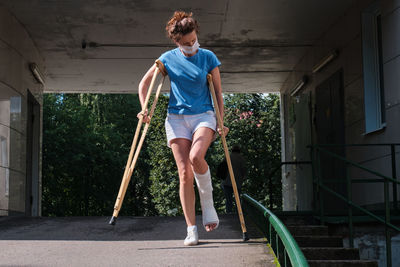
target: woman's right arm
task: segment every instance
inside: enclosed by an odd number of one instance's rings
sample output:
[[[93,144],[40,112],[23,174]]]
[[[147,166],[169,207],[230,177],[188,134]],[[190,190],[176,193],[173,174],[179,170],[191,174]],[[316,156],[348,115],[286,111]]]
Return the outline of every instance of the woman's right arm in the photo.
[[[155,63],[147,72],[143,77],[140,83],[139,82],[138,92],[140,103],[143,111],[145,108],[144,114],[141,112],[137,115],[138,119],[142,115],[144,115],[144,122],[148,122],[149,120],[149,118],[147,116],[147,107],[144,106],[147,93],[149,87],[155,71],[156,65]]]

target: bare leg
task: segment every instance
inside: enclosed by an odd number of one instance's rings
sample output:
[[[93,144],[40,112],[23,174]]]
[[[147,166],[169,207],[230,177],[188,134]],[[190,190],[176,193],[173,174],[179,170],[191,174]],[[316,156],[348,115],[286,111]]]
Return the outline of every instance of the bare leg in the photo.
[[[202,174],[206,172],[208,168],[208,164],[205,160],[205,156],[208,149],[213,139],[215,132],[211,129],[206,127],[202,127],[198,129],[193,135],[193,139],[192,146],[190,150],[190,161],[193,167],[194,172]]]
[[[179,191],[181,203],[187,225],[190,226],[196,225],[195,216],[195,203],[194,180],[194,176],[191,163],[190,164],[189,157],[190,149],[192,144],[190,140],[185,139],[181,138],[177,138],[170,141],[171,148],[177,165],[179,175],[180,183],[180,191]]]

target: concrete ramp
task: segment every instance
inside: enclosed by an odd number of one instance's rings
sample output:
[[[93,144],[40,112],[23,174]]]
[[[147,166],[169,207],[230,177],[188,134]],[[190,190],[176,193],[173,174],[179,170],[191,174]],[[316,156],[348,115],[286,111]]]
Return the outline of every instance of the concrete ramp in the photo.
[[[186,225],[183,217],[119,217],[116,226],[108,226],[109,217],[74,217],[54,218],[0,217],[0,266],[165,266],[275,266],[273,263],[274,259],[262,239],[250,235],[251,240],[247,242],[242,242],[242,235],[239,222],[236,215],[222,215],[220,219],[220,228],[208,234],[201,225],[201,216],[197,216],[198,222],[200,245],[192,247],[187,247],[182,244],[186,234]]]

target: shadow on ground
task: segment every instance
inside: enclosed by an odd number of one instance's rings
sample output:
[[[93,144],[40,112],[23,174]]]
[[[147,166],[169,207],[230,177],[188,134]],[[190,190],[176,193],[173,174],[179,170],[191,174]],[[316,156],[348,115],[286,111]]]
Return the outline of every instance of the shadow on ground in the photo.
[[[186,235],[186,225],[183,217],[119,217],[115,226],[108,225],[109,217],[0,217],[0,240],[80,240],[103,241],[125,241],[134,240],[138,241],[167,240],[182,240]],[[201,216],[197,216],[197,224],[199,231],[199,235],[208,240],[207,244],[212,246],[212,240],[228,240],[224,244],[230,239],[242,239],[242,232],[237,214],[220,215],[220,225],[218,229],[208,234],[201,225]],[[260,238],[256,231],[252,230],[251,222],[246,223],[251,239]],[[218,241],[214,246],[218,246],[222,243]],[[263,241],[250,241],[258,244]]]

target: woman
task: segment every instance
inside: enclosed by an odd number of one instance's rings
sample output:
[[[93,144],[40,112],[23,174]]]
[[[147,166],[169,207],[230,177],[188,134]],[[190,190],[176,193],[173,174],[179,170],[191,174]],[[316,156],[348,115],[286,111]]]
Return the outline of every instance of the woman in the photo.
[[[198,237],[195,216],[195,194],[193,185],[195,179],[198,188],[202,210],[203,225],[208,232],[217,228],[219,224],[218,217],[213,204],[211,179],[210,172],[205,156],[209,146],[214,139],[216,128],[216,119],[207,82],[207,74],[212,73],[214,87],[220,112],[223,119],[224,111],[219,66],[220,62],[213,52],[200,48],[197,38],[198,30],[198,22],[192,17],[192,13],[187,13],[177,10],[167,23],[166,30],[168,36],[178,47],[162,54],[159,59],[164,65],[168,73],[171,82],[170,97],[168,108],[168,113],[165,123],[167,138],[167,144],[172,150],[177,165],[180,182],[180,199],[187,226],[187,236],[183,245],[197,245]],[[146,94],[156,67],[154,64],[145,74],[139,85],[139,97],[143,108]],[[143,114],[139,112],[138,117],[144,116],[144,121],[148,121],[147,111]],[[228,133],[228,128],[224,127],[224,135]],[[219,135],[223,132],[218,129]]]

